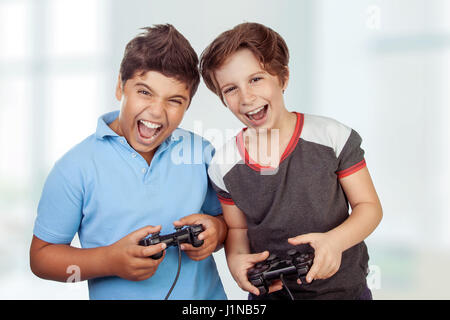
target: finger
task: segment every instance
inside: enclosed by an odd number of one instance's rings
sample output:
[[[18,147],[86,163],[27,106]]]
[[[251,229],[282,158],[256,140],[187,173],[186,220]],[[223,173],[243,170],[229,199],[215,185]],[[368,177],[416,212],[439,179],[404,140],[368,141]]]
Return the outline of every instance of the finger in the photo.
[[[190,259],[196,261],[200,261],[208,257],[210,255],[205,253],[200,254],[196,253],[189,253],[188,255]]]
[[[209,251],[209,247],[214,246],[214,250],[216,246],[216,245],[214,241],[211,240],[210,241],[208,236],[200,236],[202,235],[201,233],[198,237],[198,240],[203,240],[203,244],[201,246],[197,247],[196,247],[189,243],[184,243],[180,244],[180,246],[181,250],[186,251],[198,251],[203,250],[207,247]]]
[[[201,214],[192,214],[181,218],[176,221],[172,222],[175,227],[179,227],[183,226],[188,225],[198,224],[197,220],[201,219]]]
[[[158,232],[161,230],[161,225],[155,226],[151,226],[151,225],[139,229],[133,232],[129,235],[132,242],[137,244],[139,241],[146,237],[150,234]]]
[[[183,250],[191,259],[196,260],[202,260],[209,256],[214,252],[215,246],[211,245],[204,247],[196,248],[189,245],[184,244],[182,245],[188,247],[188,249],[183,249]]]
[[[157,259],[152,259],[148,257],[141,257],[135,258],[133,266],[134,270],[138,270],[143,273],[152,271],[153,270],[158,267],[158,266],[164,259],[166,253],[163,251],[161,258]]]
[[[148,247],[138,246],[137,245],[136,253],[135,257],[149,257],[158,253],[162,251],[167,247],[165,243],[159,243],[159,244],[147,246]]]
[[[311,283],[317,276],[320,270],[322,265],[320,260],[317,260],[315,259],[311,268],[306,277],[306,281],[307,283]]]
[[[272,282],[270,286],[269,285],[269,290],[268,292],[270,293],[281,290],[282,288],[283,290],[283,285],[281,281],[282,280],[277,280],[273,282]]]
[[[136,277],[141,278],[138,280],[143,280],[148,278],[152,276],[157,270],[159,266],[165,255],[165,253],[162,258],[158,260],[148,259],[150,258],[139,258],[137,263],[136,261],[135,264],[135,269],[134,267]]]
[[[212,228],[206,228],[205,226],[206,229],[198,235],[198,239],[201,240],[207,240],[207,239],[212,237],[216,235],[218,231]]]
[[[206,248],[202,245],[201,247],[194,247],[193,245],[186,243],[184,243],[180,245],[180,249],[188,254],[194,254],[195,252],[199,252],[204,250]]]
[[[251,282],[249,282],[246,276],[245,277],[241,277],[239,282],[241,289],[242,289],[255,295],[260,295],[260,293],[257,287],[253,286]]]

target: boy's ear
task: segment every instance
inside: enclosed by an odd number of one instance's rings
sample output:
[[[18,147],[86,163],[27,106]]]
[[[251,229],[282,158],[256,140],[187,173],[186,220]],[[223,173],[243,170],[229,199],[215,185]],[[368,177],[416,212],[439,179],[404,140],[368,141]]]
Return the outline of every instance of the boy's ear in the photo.
[[[122,80],[120,75],[119,74],[118,81],[116,86],[116,90],[115,95],[117,100],[120,101],[121,101],[122,97],[123,90],[122,85]]]

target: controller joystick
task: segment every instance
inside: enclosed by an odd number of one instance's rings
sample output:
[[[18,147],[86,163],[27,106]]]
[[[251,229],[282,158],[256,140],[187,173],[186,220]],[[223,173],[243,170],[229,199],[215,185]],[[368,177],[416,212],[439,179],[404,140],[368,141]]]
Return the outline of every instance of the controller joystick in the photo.
[[[158,232],[151,235],[150,236],[139,241],[139,245],[146,246],[155,245],[159,243],[165,243],[167,248],[171,246],[177,246],[178,244],[187,243],[191,244],[195,247],[199,247],[203,245],[204,241],[197,238],[199,234],[204,231],[203,225],[191,225],[184,228],[180,227],[176,227],[174,233],[165,235],[162,235]],[[156,260],[161,258],[163,255],[163,251],[162,251],[149,257]]]

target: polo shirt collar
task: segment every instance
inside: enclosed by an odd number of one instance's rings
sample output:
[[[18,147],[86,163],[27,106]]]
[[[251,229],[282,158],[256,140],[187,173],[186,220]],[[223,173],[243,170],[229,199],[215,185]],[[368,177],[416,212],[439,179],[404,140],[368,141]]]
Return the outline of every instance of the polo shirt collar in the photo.
[[[109,126],[109,124],[113,122],[119,115],[120,111],[115,110],[117,111],[110,112],[103,115],[99,117],[97,124],[96,135],[97,139],[101,139],[102,140],[107,136],[113,136],[117,137],[118,136]]]

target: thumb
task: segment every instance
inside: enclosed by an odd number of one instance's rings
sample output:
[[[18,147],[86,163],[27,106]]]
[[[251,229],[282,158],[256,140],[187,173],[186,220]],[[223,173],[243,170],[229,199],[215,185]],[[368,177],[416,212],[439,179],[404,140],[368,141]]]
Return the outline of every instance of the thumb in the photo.
[[[307,244],[311,243],[313,239],[311,234],[305,234],[301,235],[291,238],[288,239],[288,242],[293,245]]]
[[[253,263],[257,263],[266,259],[269,257],[269,251],[264,251],[264,252],[253,254],[250,255],[250,257],[249,262]]]
[[[129,237],[132,242],[136,244],[138,244],[139,241],[146,237],[150,234],[158,232],[161,230],[161,225],[157,225],[159,226],[147,226],[139,229],[129,234]]]

